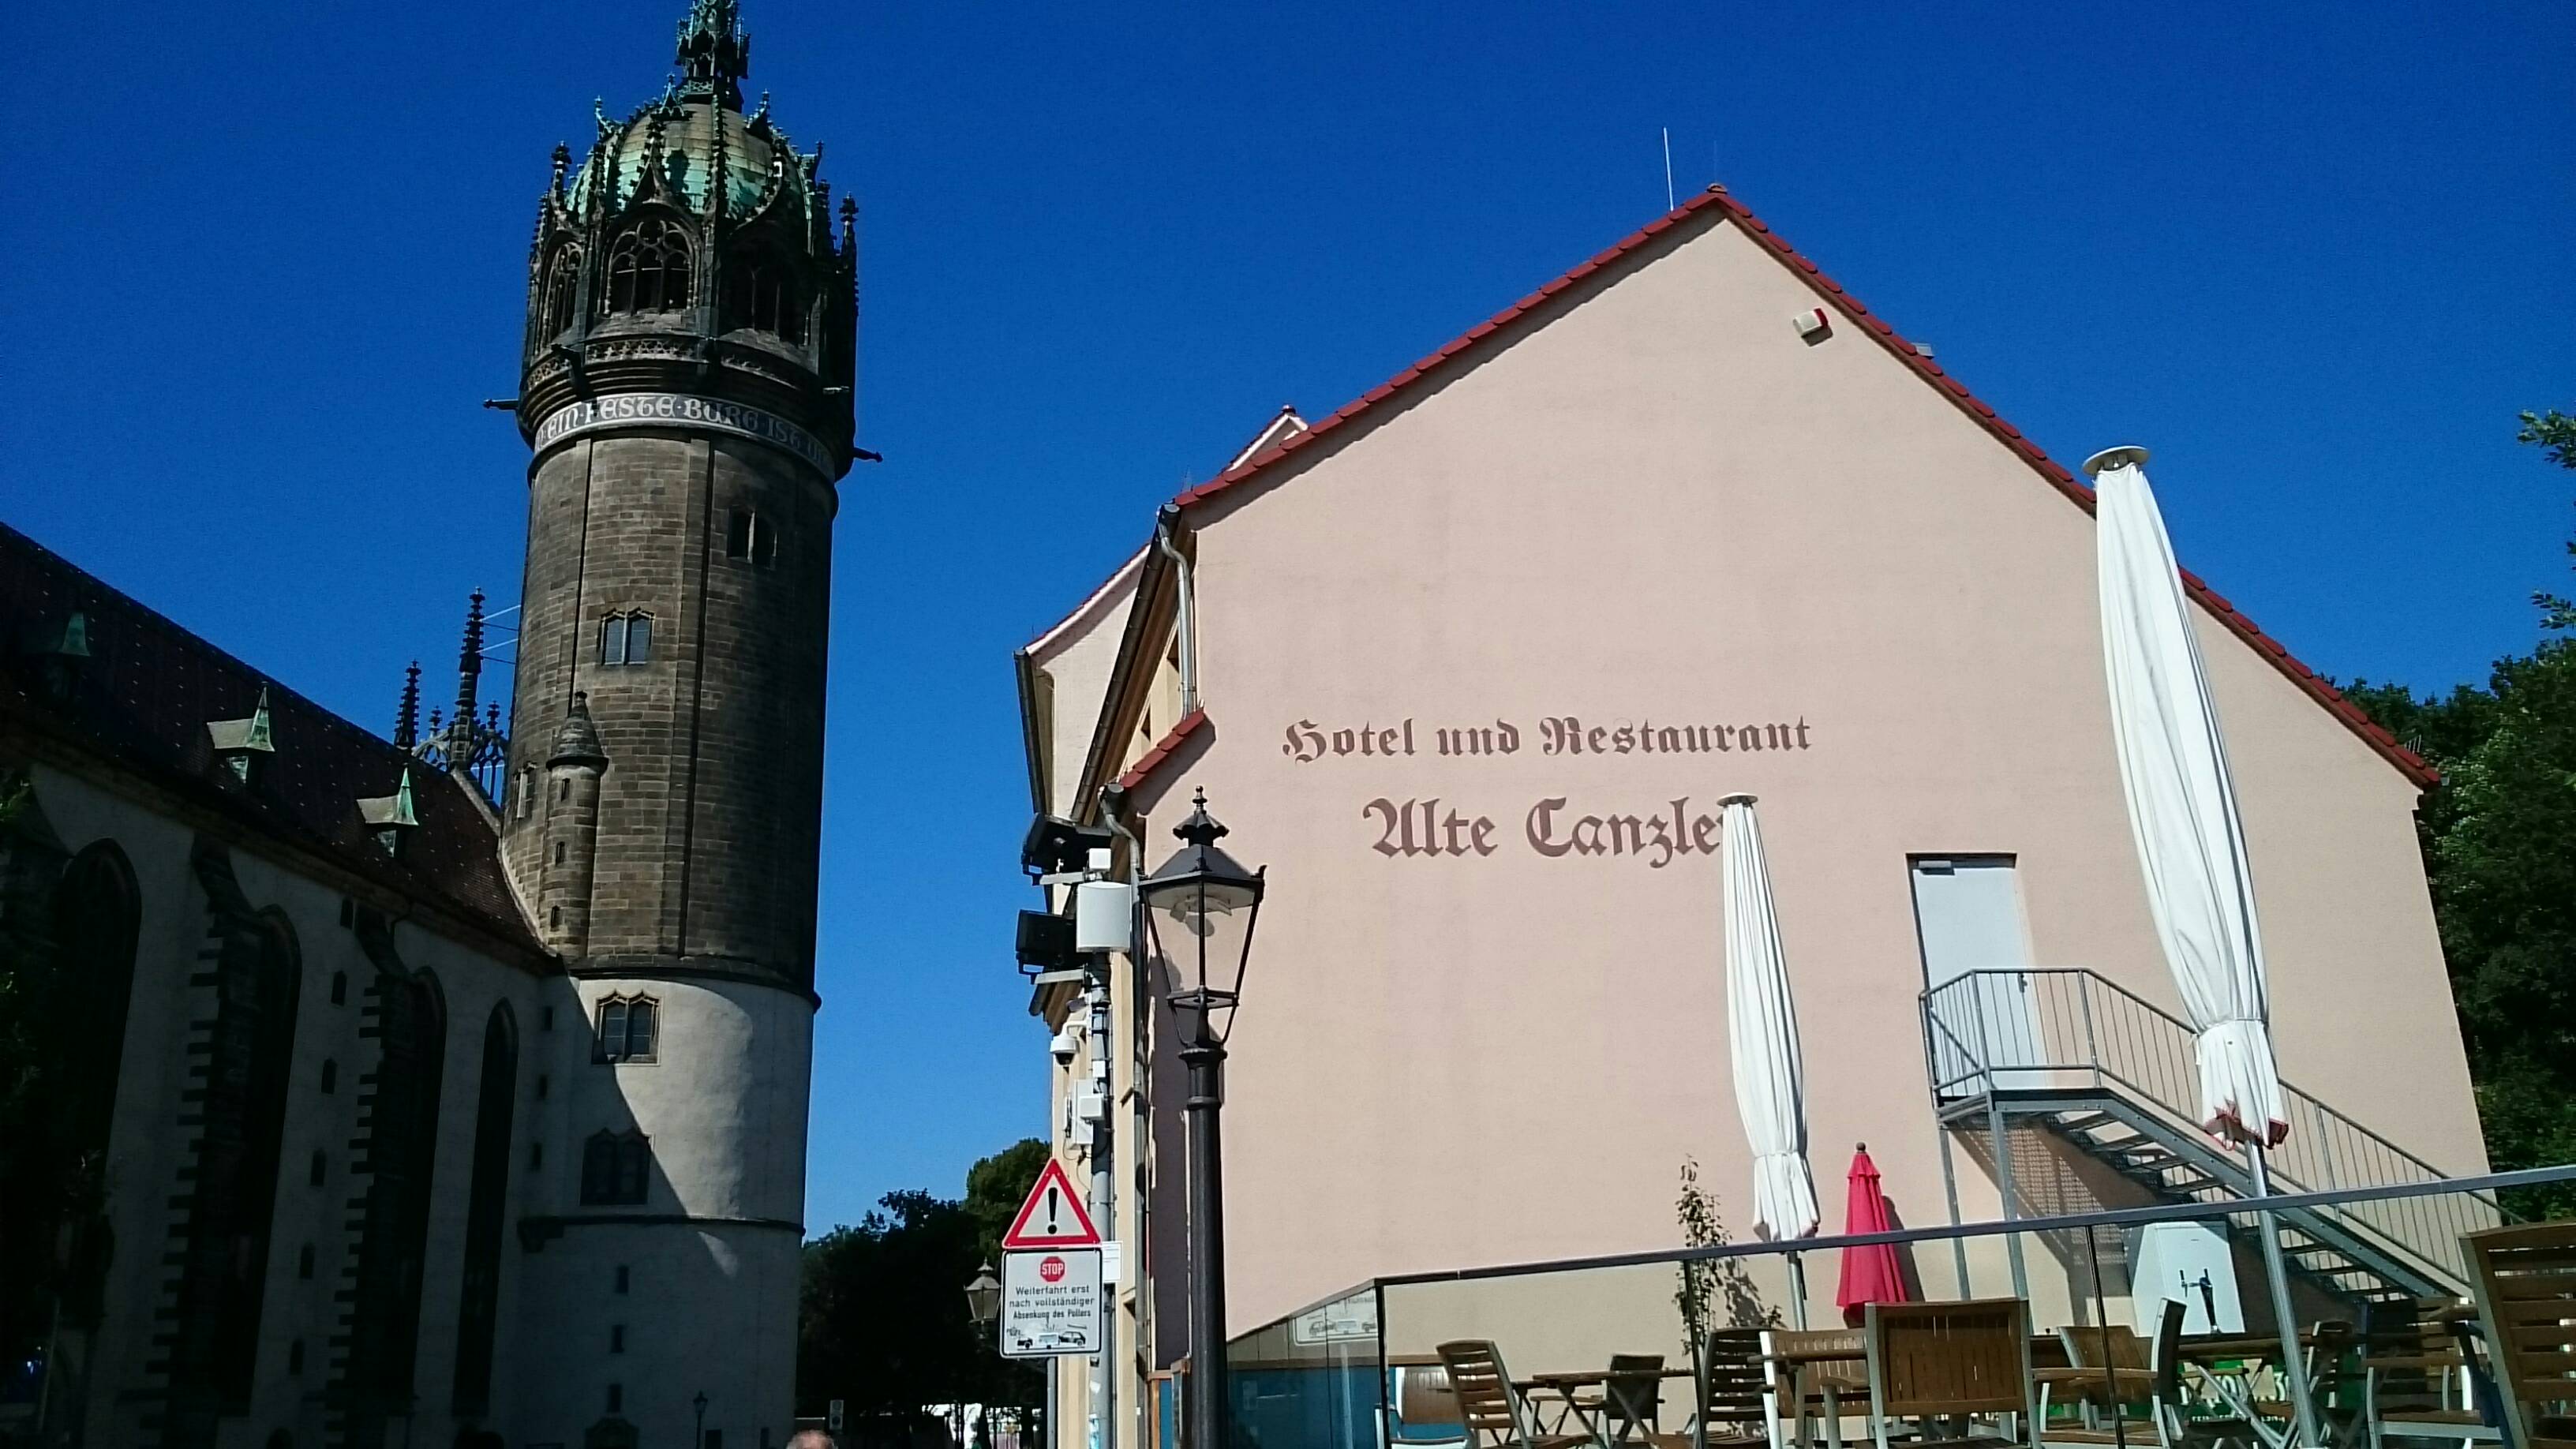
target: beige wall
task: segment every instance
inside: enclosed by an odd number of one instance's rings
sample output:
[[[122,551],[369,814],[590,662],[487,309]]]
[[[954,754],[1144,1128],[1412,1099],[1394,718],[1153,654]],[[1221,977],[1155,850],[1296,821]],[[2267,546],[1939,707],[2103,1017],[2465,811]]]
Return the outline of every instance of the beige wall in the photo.
[[[2145,908],[2106,719],[2088,517],[1851,324],[1812,348],[1789,325],[1815,295],[1748,238],[1702,215],[1655,245],[1646,264],[1568,293],[1551,321],[1196,514],[1203,698],[1216,731],[1204,754],[1154,780],[1145,803],[1161,833],[1198,784],[1272,883],[1231,1067],[1227,1128],[1232,1327],[1241,1330],[1371,1274],[1672,1246],[1677,1167],[1695,1154],[1732,1230],[1748,1230],[1746,1156],[1728,1082],[1716,859],[1541,856],[1523,835],[1533,802],[1564,796],[1569,813],[1710,813],[1728,790],[1757,792],[1808,1053],[1810,1121],[1828,1229],[1838,1228],[1849,1144],[1866,1138],[1900,1215],[1917,1226],[1946,1216],[1915,1006],[1921,982],[1907,855],[2004,851],[2017,855],[2034,961],[2092,968],[2174,1007]],[[2272,960],[2280,1057],[2290,1079],[2450,1171],[2485,1166],[2410,822],[2411,783],[2222,626],[2201,621],[2233,752]],[[1537,724],[1567,714],[1590,722],[1804,723],[1807,749],[1551,757]],[[1364,806],[1381,797],[1491,818],[1491,855],[1386,858]],[[1303,719],[1326,729],[1413,725],[1414,755],[1293,759],[1283,733]],[[1432,731],[1503,720],[1522,732],[1508,757],[1440,758]],[[1965,1215],[1995,1216],[1994,1189],[1963,1162]]]

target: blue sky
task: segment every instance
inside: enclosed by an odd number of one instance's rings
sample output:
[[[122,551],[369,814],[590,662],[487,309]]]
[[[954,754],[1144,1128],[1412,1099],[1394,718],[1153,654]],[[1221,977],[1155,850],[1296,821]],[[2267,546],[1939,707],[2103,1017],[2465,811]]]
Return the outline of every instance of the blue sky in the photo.
[[[1717,178],[2064,461],[2117,441],[2147,442],[2183,559],[2320,670],[2447,686],[2534,639],[2530,589],[2563,586],[2571,486],[2510,440],[2519,408],[2576,405],[2576,204],[2562,152],[2576,125],[2561,6],[1482,4],[1096,7],[1002,3],[911,7],[747,0],[755,89],[864,207],[863,438],[889,460],[848,479],[839,528],[811,1225],[849,1220],[892,1187],[957,1191],[970,1159],[1043,1126],[1041,1042],[1007,952],[1026,802],[1008,660],[1143,537],[1155,501],[1210,471],[1283,400],[1324,413],[1663,210],[1662,127],[1683,192]],[[511,603],[520,576],[525,453],[507,419],[475,404],[515,393],[526,249],[551,145],[586,140],[592,96],[620,115],[660,87],[681,2],[225,7],[107,1],[18,28],[21,98],[9,121],[0,516],[335,709],[383,729],[408,658],[444,669],[469,587]]]

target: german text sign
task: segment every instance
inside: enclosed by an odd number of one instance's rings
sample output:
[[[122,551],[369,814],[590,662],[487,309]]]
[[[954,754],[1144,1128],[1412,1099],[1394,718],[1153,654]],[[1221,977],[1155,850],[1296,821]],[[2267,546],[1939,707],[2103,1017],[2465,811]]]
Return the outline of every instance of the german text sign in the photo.
[[[1098,1248],[1015,1251],[1004,1253],[1003,1298],[999,1322],[1000,1352],[1007,1357],[1027,1358],[1069,1355],[1086,1356],[1099,1353],[1104,1312],[1101,1253]]]

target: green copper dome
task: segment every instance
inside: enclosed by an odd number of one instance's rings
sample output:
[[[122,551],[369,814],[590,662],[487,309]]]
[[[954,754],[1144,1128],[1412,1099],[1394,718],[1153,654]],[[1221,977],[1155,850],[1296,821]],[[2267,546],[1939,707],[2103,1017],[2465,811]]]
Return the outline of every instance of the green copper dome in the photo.
[[[590,214],[594,193],[601,193],[607,209],[613,211],[634,199],[649,169],[657,170],[662,189],[693,211],[705,211],[710,180],[720,167],[724,178],[723,211],[738,218],[751,214],[768,194],[782,157],[784,175],[777,178],[792,207],[801,201],[806,182],[803,163],[762,115],[749,119],[720,103],[694,102],[675,95],[654,102],[623,123],[606,123],[600,140],[573,180],[567,203],[576,214]]]

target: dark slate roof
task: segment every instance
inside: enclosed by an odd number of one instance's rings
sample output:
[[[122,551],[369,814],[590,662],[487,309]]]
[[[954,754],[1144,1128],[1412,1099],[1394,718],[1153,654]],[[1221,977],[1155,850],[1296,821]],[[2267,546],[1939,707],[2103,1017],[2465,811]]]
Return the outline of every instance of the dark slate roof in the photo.
[[[0,524],[0,719],[61,739],[194,806],[210,811],[294,850],[310,853],[428,908],[457,917],[532,955],[544,954],[521,917],[502,872],[494,831],[467,792],[473,788],[285,687],[4,524]],[[208,722],[250,717],[266,687],[275,748],[253,786],[237,785],[214,756]],[[67,700],[57,699],[44,680],[44,658],[31,642],[76,611],[86,616],[89,655]],[[358,800],[391,796],[408,762],[418,825],[397,861],[374,842],[362,823]]]

